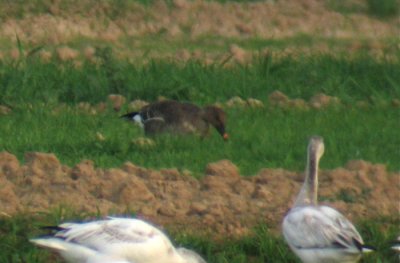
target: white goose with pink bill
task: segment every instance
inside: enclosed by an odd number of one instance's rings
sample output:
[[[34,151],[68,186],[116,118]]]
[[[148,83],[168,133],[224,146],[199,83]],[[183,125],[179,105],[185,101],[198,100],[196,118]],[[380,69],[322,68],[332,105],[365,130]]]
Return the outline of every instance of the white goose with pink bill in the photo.
[[[371,252],[373,249],[364,245],[363,240],[353,224],[340,213],[331,207],[318,205],[318,169],[319,161],[324,152],[324,143],[321,137],[315,136],[310,139],[308,147],[307,164],[305,179],[304,183],[296,200],[294,205],[284,218],[282,227],[284,238],[293,252],[305,263],[353,263],[358,261],[363,253]]]

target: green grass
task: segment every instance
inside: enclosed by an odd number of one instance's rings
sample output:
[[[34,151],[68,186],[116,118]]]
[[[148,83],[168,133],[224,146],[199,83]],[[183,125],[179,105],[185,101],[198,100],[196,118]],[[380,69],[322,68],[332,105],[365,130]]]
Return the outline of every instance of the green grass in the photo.
[[[375,17],[384,19],[389,18],[394,18],[399,15],[400,5],[400,0],[365,0],[364,3],[360,1],[335,0],[334,0],[327,0],[327,6],[333,10],[341,13],[345,15],[352,14],[360,14],[367,13]]]
[[[224,100],[236,95],[244,97],[255,97],[264,101],[273,90],[280,90],[290,97],[307,99],[320,92],[336,96],[346,103],[352,103],[358,100],[373,101],[383,99],[387,100],[400,97],[400,53],[395,54],[395,58],[391,60],[377,60],[364,54],[350,59],[345,56],[337,56],[321,55],[277,58],[270,56],[260,56],[254,63],[247,65],[234,65],[228,68],[224,67],[222,60],[208,66],[194,60],[183,64],[166,60],[160,61],[151,61],[147,64],[139,66],[126,61],[116,61],[110,48],[98,49],[99,66],[86,62],[79,70],[74,65],[57,61],[45,65],[35,58],[35,54],[25,59],[15,62],[0,62],[0,84],[2,88],[0,95],[0,103],[16,104],[31,102],[65,102],[71,104],[83,101],[94,103],[105,100],[107,94],[118,93],[130,99],[140,98],[152,101],[161,95],[174,99],[188,100],[206,103]]]
[[[281,167],[293,170],[304,170],[306,144],[310,135],[319,134],[325,138],[326,153],[321,163],[323,169],[338,167],[353,159],[362,159],[377,163],[384,163],[392,170],[400,170],[398,150],[400,139],[396,134],[400,127],[398,120],[399,114],[398,109],[389,107],[375,108],[364,110],[348,107],[333,108],[317,111],[307,111],[272,109],[228,109],[228,131],[231,136],[231,140],[225,143],[214,130],[211,137],[204,140],[193,136],[180,137],[166,136],[155,138],[156,145],[152,147],[140,147],[131,143],[132,139],[143,136],[143,131],[138,127],[119,118],[118,114],[110,110],[102,114],[91,115],[70,107],[64,107],[55,114],[53,105],[34,106],[32,110],[25,108],[15,109],[13,113],[2,117],[2,124],[0,128],[0,150],[5,150],[17,155],[21,161],[25,152],[32,151],[53,152],[64,164],[73,165],[84,159],[93,159],[96,165],[103,167],[116,167],[128,160],[138,165],[153,168],[177,167],[179,169],[187,169],[201,175],[207,163],[223,159],[229,159],[238,165],[243,175],[252,175],[264,167],[276,168]],[[96,137],[97,131],[105,136],[105,141],[99,141]]]
[[[365,12],[365,8],[363,7],[362,3],[358,1],[336,0],[327,0],[326,3],[328,7],[335,11],[345,15],[350,14],[360,13],[364,13]]]
[[[267,225],[262,224],[254,228],[250,235],[240,238],[223,238],[218,241],[212,241],[208,236],[195,236],[182,233],[169,233],[173,239],[175,244],[187,247],[195,250],[202,254],[209,263],[260,263],[271,262],[275,263],[286,262],[299,262],[291,252],[281,237],[270,232]],[[96,218],[99,215],[77,214],[67,209],[60,208],[49,212],[32,215],[25,215],[21,214],[12,218],[0,218],[0,262],[17,263],[21,262],[28,263],[63,262],[45,249],[37,248],[28,242],[28,239],[47,233],[39,228],[48,225],[54,225],[64,221],[78,221]],[[357,227],[367,244],[373,245],[377,248],[377,252],[365,256],[362,263],[377,262],[385,263],[396,262],[398,256],[394,252],[389,250],[390,242],[396,238],[396,234],[400,231],[398,218],[378,218],[373,221],[363,221],[358,223]]]
[[[344,53],[351,53],[352,47],[356,41],[362,45],[361,50],[355,53],[360,53],[366,50],[370,50],[370,40],[359,37],[356,39],[340,39],[329,37],[319,36],[300,33],[290,37],[271,39],[273,38],[250,37],[246,38],[224,37],[213,35],[207,35],[199,36],[194,39],[190,36],[186,35],[172,37],[164,33],[158,33],[132,37],[121,37],[121,41],[128,50],[142,50],[145,54],[150,53],[163,55],[164,54],[173,54],[185,49],[189,51],[207,50],[207,54],[216,54],[225,57],[231,45],[235,44],[247,51],[262,52],[268,49],[269,52],[277,52],[289,49],[308,50],[317,54],[321,46],[326,46],[333,50],[332,52],[337,54],[339,49]],[[387,45],[383,49],[384,53],[390,51],[390,49],[395,50],[398,40],[398,36],[393,37],[381,40]],[[70,41],[69,46],[78,48],[92,41],[80,38],[75,41]],[[5,48],[9,49],[9,45]]]
[[[400,1],[398,0],[366,0],[369,12],[373,15],[382,18],[386,18],[395,17],[399,15],[400,7]]]
[[[42,64],[33,57],[13,64],[0,64],[0,104],[10,105],[14,109],[12,113],[1,117],[0,136],[0,149],[16,154],[21,161],[25,152],[30,151],[54,152],[63,163],[73,165],[84,159],[93,159],[96,165],[103,167],[118,166],[128,160],[136,164],[151,168],[174,167],[191,170],[197,174],[201,174],[207,163],[227,158],[233,161],[245,175],[253,174],[263,167],[281,167],[294,170],[304,170],[305,148],[309,135],[318,134],[325,138],[327,149],[321,164],[324,169],[342,166],[351,159],[360,159],[387,164],[390,170],[400,170],[399,151],[400,139],[397,133],[400,127],[398,109],[389,105],[392,98],[400,98],[400,71],[399,62],[380,61],[364,56],[351,60],[326,56],[320,56],[299,58],[286,57],[279,59],[265,57],[248,66],[236,65],[226,68],[218,64],[206,66],[194,61],[182,64],[165,61],[151,63],[144,66],[137,66],[124,61],[116,61],[108,49],[98,51],[102,62],[98,66],[89,63],[78,69],[69,64]],[[118,93],[126,96],[129,100],[138,98],[151,101],[160,96],[203,104],[226,101],[233,96],[252,97],[262,100],[267,107],[263,109],[227,109],[228,117],[227,129],[231,135],[231,140],[225,144],[214,131],[211,138],[203,141],[191,136],[180,138],[165,136],[156,139],[156,146],[144,148],[132,145],[132,139],[144,135],[140,129],[119,118],[119,114],[110,110],[96,115],[85,114],[74,107],[78,102],[85,101],[95,104],[105,100],[109,93]],[[307,99],[320,92],[339,97],[344,105],[315,111],[289,110],[268,107],[268,95],[278,89],[293,98]],[[367,102],[370,108],[360,108],[355,105],[360,100]],[[96,139],[96,132],[102,133],[107,140],[101,141]],[[59,103],[67,103],[61,109]]]
[[[262,57],[251,64],[226,67],[218,63],[206,66],[195,61],[179,64],[169,61],[154,61],[148,64],[139,66],[129,62],[116,60],[108,49],[102,49],[97,51],[101,62],[96,65],[88,63],[77,69],[71,64],[54,61],[49,64],[40,63],[34,55],[19,61],[0,64],[0,104],[9,105],[13,110],[10,114],[0,116],[0,151],[6,150],[17,155],[21,161],[26,151],[54,152],[63,164],[73,165],[84,159],[92,159],[98,167],[114,167],[129,161],[141,166],[157,168],[176,167],[193,171],[196,177],[201,175],[207,163],[223,159],[229,159],[239,166],[242,174],[251,175],[266,167],[273,168],[280,167],[293,170],[304,170],[306,145],[310,135],[317,134],[324,137],[326,146],[325,154],[321,162],[322,169],[329,169],[344,165],[349,160],[358,159],[387,164],[389,169],[398,171],[400,167],[399,109],[391,106],[390,101],[395,98],[400,99],[400,60],[377,60],[367,56],[348,58],[339,56],[287,57],[278,58]],[[224,142],[215,131],[205,140],[190,136],[179,138],[167,135],[155,139],[156,145],[152,147],[138,147],[130,141],[144,134],[140,129],[119,118],[119,114],[109,109],[94,116],[74,107],[83,100],[94,104],[105,100],[109,93],[119,93],[130,99],[154,100],[160,95],[201,104],[226,101],[233,96],[252,97],[262,100],[267,106],[263,109],[250,109],[238,108],[228,109],[228,130],[231,135],[230,141]],[[250,236],[239,239],[225,239],[215,242],[206,237],[193,236],[182,233],[171,233],[176,242],[193,248],[202,253],[210,263],[225,263],[298,262],[279,236],[271,234],[266,225],[260,225]],[[33,247],[27,240],[42,233],[38,228],[42,225],[55,224],[65,220],[85,219],[98,216],[79,214],[61,209],[35,215],[20,214],[10,218],[0,218],[0,262],[57,262],[53,255],[42,249]],[[396,262],[397,256],[388,249],[388,244],[400,231],[398,218],[382,218],[356,223],[367,243],[378,247],[380,251],[365,258],[363,262]],[[275,90],[279,90],[294,98],[308,99],[316,93],[323,92],[340,98],[342,105],[321,110],[299,110],[268,107],[268,95]],[[360,100],[367,102],[369,108],[361,108],[355,105]],[[348,193],[337,193],[348,200],[356,202]],[[104,135],[105,141],[99,141],[96,137],[97,131]]]

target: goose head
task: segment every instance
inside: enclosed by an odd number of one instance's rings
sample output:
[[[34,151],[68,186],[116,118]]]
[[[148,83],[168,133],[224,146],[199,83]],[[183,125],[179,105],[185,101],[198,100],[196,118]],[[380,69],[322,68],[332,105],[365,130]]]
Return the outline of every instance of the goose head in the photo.
[[[314,161],[319,162],[320,158],[323,156],[324,152],[324,145],[323,138],[319,136],[312,136],[310,139],[308,147],[308,160],[310,165],[310,161]]]
[[[226,131],[225,127],[226,119],[226,115],[224,111],[219,107],[215,106],[206,106],[203,111],[203,118],[205,121],[213,126],[223,138],[225,140],[226,140],[230,137]]]

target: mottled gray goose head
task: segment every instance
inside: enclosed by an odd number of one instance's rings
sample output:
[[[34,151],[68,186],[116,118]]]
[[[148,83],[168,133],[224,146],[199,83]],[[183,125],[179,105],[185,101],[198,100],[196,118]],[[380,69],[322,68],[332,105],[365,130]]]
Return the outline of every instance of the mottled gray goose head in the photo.
[[[215,106],[205,106],[203,110],[203,119],[214,127],[223,138],[226,141],[229,137],[228,132],[227,134],[225,126],[226,120],[226,115],[224,111],[219,107]]]

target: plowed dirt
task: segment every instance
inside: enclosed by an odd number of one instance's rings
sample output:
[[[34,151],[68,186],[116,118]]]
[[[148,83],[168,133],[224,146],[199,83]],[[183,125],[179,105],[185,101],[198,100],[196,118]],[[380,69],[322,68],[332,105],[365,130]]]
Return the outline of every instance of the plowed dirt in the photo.
[[[122,213],[127,210],[136,211],[139,216],[161,225],[166,225],[180,230],[239,236],[247,233],[256,223],[265,222],[272,228],[278,229],[281,219],[292,203],[302,183],[304,173],[279,169],[263,169],[253,177],[241,177],[237,167],[227,159],[206,165],[203,178],[198,180],[176,169],[151,170],[140,167],[128,162],[119,168],[105,169],[96,168],[92,161],[85,160],[73,167],[62,165],[54,154],[40,153],[26,153],[25,164],[21,164],[15,156],[4,151],[0,155],[0,212],[11,215],[21,212],[47,211],[62,204],[80,211],[94,212],[98,210],[105,215]],[[400,173],[388,172],[384,165],[368,163],[359,159],[348,163],[345,167],[332,170],[324,170],[320,172],[320,200],[338,209],[351,219],[372,218],[384,215],[399,215]]]
[[[106,2],[81,1],[65,6],[63,1],[48,1],[45,12],[37,12],[35,5],[24,5],[28,13],[22,16],[15,5],[8,2],[0,5],[5,16],[0,25],[0,40],[6,44],[0,54],[0,59],[10,57],[16,60],[22,53],[17,47],[18,40],[28,47],[43,47],[40,53],[41,58],[46,61],[53,57],[63,60],[73,60],[83,58],[92,60],[95,53],[95,47],[100,43],[113,45],[118,56],[126,58],[166,57],[185,60],[190,58],[212,60],[227,54],[232,56],[238,62],[248,61],[257,52],[269,53],[278,49],[290,54],[327,53],[334,54],[345,51],[350,53],[360,50],[366,50],[374,56],[381,57],[399,49],[396,41],[388,41],[399,33],[400,18],[396,16],[388,19],[379,19],[369,14],[366,1],[357,0],[337,1],[335,9],[335,1],[299,0],[259,1],[248,3],[221,3],[210,1],[197,0],[193,1],[183,0],[163,1],[159,0],[148,6],[132,3],[125,9],[116,7]],[[264,45],[253,50],[248,44],[230,44],[229,39],[247,40],[252,39],[267,39],[272,41],[289,40],[283,47]],[[308,42],[296,41],[290,44],[291,38],[310,36],[323,41]],[[189,48],[192,42],[211,47],[207,50]],[[331,39],[342,40],[341,44],[328,44]],[[157,43],[152,42],[149,38],[155,37]],[[180,44],[179,39],[190,39]],[[215,41],[211,38],[216,36],[220,39]],[[173,42],[167,49],[167,42]],[[163,42],[159,40],[162,35]],[[220,51],[210,52],[215,49]]]

